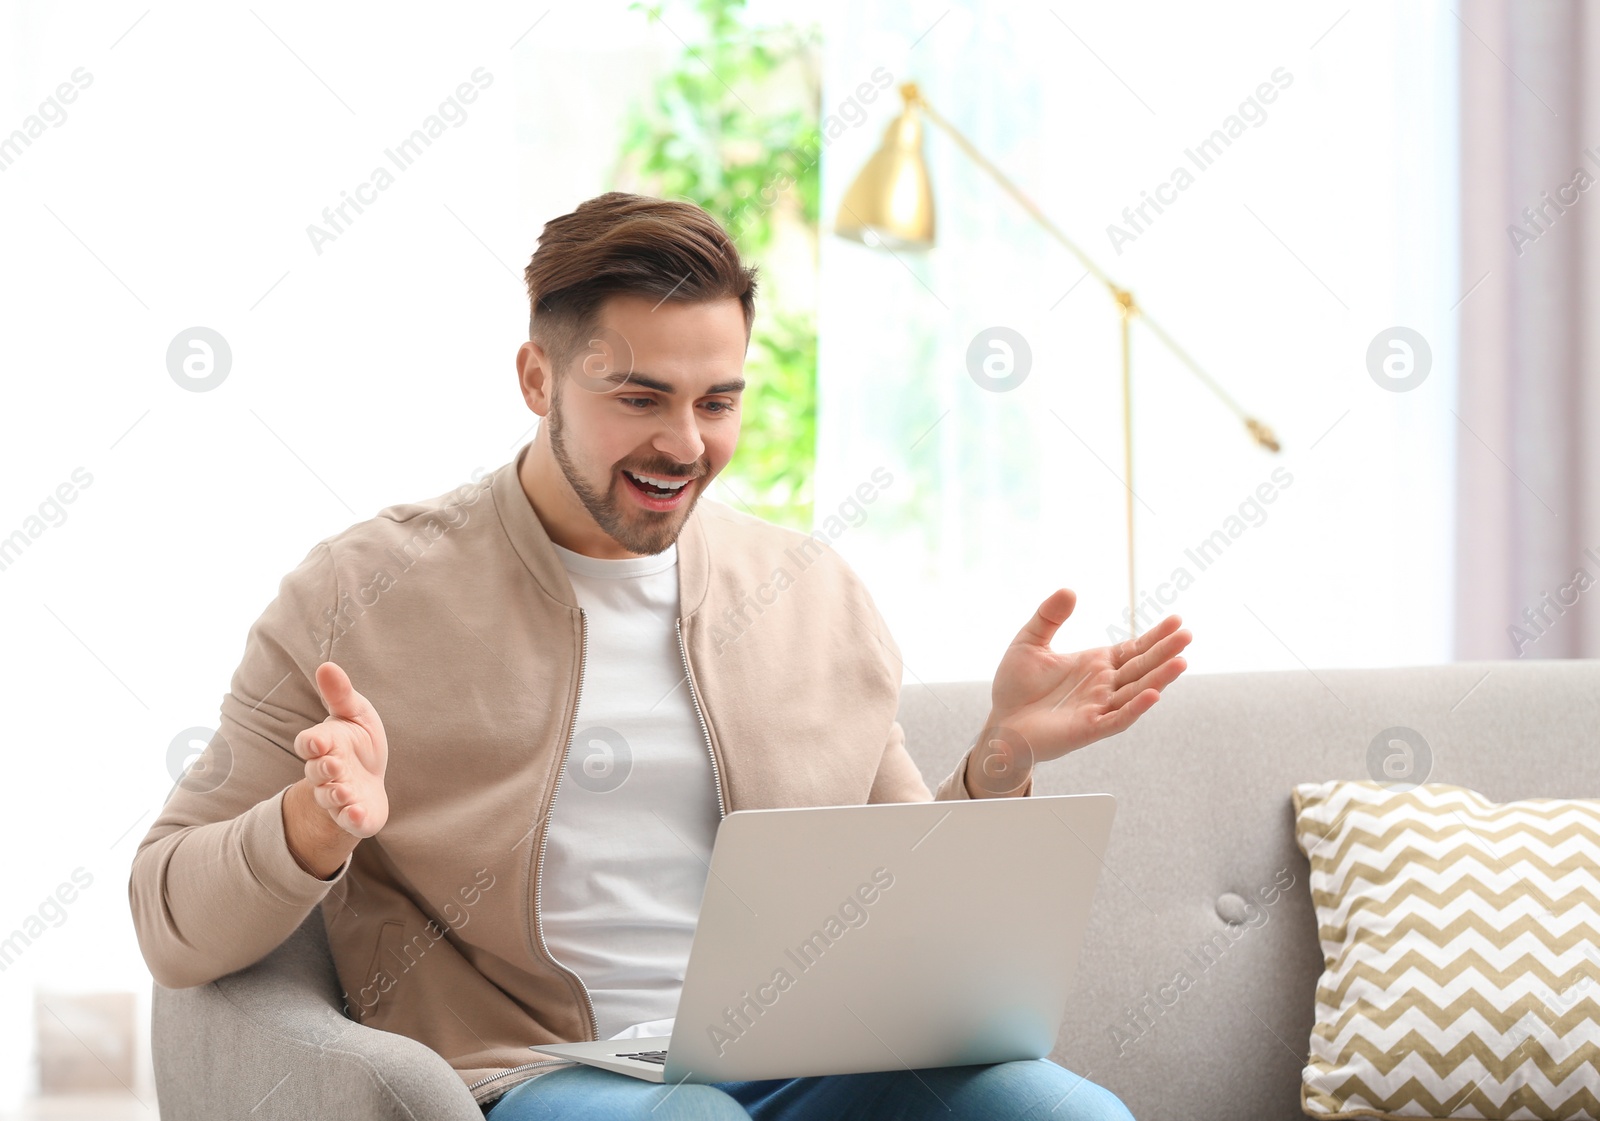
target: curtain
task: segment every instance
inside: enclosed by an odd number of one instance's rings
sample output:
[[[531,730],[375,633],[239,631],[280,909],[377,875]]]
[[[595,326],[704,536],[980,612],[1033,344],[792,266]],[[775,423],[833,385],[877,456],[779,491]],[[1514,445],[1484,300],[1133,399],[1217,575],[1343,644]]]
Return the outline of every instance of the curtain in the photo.
[[[1591,310],[1600,288],[1600,60],[1600,13],[1579,3],[1466,0],[1460,10],[1462,256],[1461,351],[1458,416],[1457,656],[1461,659],[1600,656],[1600,381],[1595,372],[1597,321]]]

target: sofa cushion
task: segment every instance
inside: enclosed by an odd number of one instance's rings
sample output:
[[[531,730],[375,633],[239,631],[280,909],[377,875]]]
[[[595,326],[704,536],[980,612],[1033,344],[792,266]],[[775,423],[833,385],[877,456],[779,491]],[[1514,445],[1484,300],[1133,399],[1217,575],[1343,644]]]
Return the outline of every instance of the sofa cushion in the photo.
[[[1295,786],[1296,840],[1310,862],[1310,882],[1324,960],[1300,1101],[1314,1117],[1600,1118],[1600,801],[1534,799],[1496,804],[1471,789],[1450,785],[1335,781]]]

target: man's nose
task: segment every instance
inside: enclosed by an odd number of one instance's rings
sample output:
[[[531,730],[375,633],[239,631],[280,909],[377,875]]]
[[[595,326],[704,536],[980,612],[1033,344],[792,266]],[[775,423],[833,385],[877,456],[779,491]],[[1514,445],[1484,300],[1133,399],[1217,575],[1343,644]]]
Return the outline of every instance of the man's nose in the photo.
[[[659,413],[662,424],[653,445],[665,454],[673,455],[683,463],[695,463],[704,454],[705,446],[692,412],[686,416],[670,410],[663,410]]]

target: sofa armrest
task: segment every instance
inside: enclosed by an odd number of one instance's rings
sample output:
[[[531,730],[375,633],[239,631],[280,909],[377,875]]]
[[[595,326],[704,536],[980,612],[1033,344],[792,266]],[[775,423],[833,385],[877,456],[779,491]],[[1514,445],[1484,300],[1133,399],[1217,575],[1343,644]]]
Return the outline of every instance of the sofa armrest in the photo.
[[[353,1117],[403,1121],[482,1121],[483,1114],[459,1076],[441,1056],[420,1042],[353,1022],[342,1013],[337,980],[330,958],[320,909],[314,909],[299,929],[261,962],[205,985],[175,990],[155,984],[152,996],[152,1052],[162,1121],[209,1121],[217,1117],[282,1118],[297,1121],[348,1121]]]

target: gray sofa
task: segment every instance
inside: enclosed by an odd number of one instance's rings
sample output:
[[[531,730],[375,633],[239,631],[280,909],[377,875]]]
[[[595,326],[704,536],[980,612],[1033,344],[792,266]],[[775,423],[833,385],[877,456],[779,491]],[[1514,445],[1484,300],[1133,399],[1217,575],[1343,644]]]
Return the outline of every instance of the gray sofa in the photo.
[[[1469,786],[1498,801],[1537,796],[1600,797],[1600,661],[1475,663],[1377,670],[1331,670],[1185,676],[1134,729],[1040,768],[1036,793],[1112,792],[1120,802],[1076,984],[1052,1058],[1118,1094],[1137,1117],[1154,1121],[1287,1121],[1300,1116],[1299,1089],[1321,963],[1303,858],[1293,840],[1289,788],[1299,781],[1367,777],[1399,727],[1420,734],[1410,778]],[[153,1051],[162,1116],[170,1121],[239,1117],[340,1121],[370,1118],[481,1121],[481,1112],[445,1060],[409,1039],[358,1025],[342,1017],[318,910],[298,932],[257,965],[196,989],[153,991]],[[987,682],[906,687],[900,712],[911,751],[931,783],[952,767],[988,711]]]

